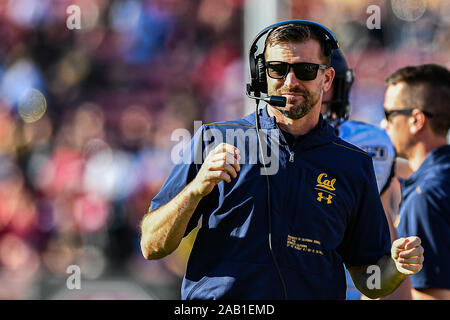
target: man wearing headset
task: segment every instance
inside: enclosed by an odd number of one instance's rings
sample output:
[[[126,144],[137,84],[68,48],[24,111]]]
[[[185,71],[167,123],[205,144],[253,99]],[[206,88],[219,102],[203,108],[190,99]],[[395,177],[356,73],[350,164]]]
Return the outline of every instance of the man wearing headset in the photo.
[[[372,156],[378,188],[388,223],[392,243],[397,237],[397,233],[395,229],[393,221],[397,215],[401,196],[399,183],[394,176],[395,174],[395,149],[389,137],[384,129],[364,122],[349,120],[351,110],[350,99],[350,92],[354,79],[354,75],[353,70],[349,68],[343,53],[340,49],[335,49],[331,56],[331,65],[335,71],[335,76],[332,85],[328,91],[324,93],[321,112],[326,120],[335,128],[335,132],[340,138],[357,146]],[[388,298],[395,299],[412,299],[410,291],[411,287],[409,279],[406,280],[398,291]],[[361,294],[355,287],[347,272],[347,295],[348,299],[359,299]]]
[[[202,220],[189,260],[182,286],[181,299],[345,299],[346,284],[343,263],[347,266],[358,289],[367,296],[375,298],[389,294],[397,288],[406,276],[421,271],[424,251],[417,236],[398,239],[391,245],[388,227],[379,196],[371,156],[337,137],[333,129],[320,114],[323,92],[329,91],[335,72],[330,66],[331,47],[337,49],[337,43],[328,29],[314,22],[296,20],[278,24],[265,29],[254,41],[251,51],[252,83],[248,88],[256,95],[267,92],[271,97],[267,106],[241,119],[204,125],[197,132],[185,152],[190,155],[190,163],[176,164],[158,195],[152,200],[149,211],[141,222],[141,249],[146,259],[159,259],[173,252],[185,236]],[[278,156],[279,168],[275,174],[264,175],[260,165],[239,161],[249,156],[247,148],[236,148],[234,143],[218,143],[200,165],[194,158],[205,150],[205,136],[239,130],[249,137],[256,130],[261,151],[263,142]],[[254,57],[256,42],[264,33],[268,33],[263,54]],[[263,151],[259,158],[267,170]],[[285,99],[287,104],[283,107],[278,103]],[[262,141],[258,130],[264,132]]]

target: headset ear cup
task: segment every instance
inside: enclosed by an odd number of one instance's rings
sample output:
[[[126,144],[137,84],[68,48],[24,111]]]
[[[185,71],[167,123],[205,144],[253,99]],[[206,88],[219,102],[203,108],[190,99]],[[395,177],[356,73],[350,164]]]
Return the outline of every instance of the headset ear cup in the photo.
[[[255,92],[257,84],[258,79],[257,67],[255,59],[256,59],[254,55],[251,52],[249,62],[251,79],[250,90],[251,91]]]
[[[257,83],[258,88],[261,93],[267,93],[267,85],[266,70],[265,63],[264,54],[261,54],[257,56]]]

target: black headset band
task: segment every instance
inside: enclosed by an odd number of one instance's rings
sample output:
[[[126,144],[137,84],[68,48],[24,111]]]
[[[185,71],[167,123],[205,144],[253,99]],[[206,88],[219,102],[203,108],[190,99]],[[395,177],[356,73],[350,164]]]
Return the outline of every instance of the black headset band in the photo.
[[[339,44],[337,40],[330,30],[321,24],[316,22],[305,20],[288,20],[273,24],[265,28],[261,31],[258,34],[254,39],[250,48],[250,55],[253,55],[257,51],[258,47],[256,45],[260,38],[270,31],[281,26],[290,24],[294,24],[305,25],[317,28],[325,35],[329,38],[324,40],[331,42],[332,49],[339,49]]]

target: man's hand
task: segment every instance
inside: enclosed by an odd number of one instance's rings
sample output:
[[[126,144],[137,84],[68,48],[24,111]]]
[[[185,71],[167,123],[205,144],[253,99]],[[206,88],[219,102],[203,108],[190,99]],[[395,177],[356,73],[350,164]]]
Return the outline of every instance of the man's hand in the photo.
[[[222,143],[209,153],[196,176],[185,188],[167,203],[155,210],[149,212],[145,215],[141,224],[141,249],[143,254],[146,259],[160,259],[172,253],[179,245],[186,231],[189,222],[202,197],[211,192],[215,186],[221,181],[231,182],[231,178],[236,178],[237,174],[240,170],[239,161],[241,159],[239,150],[230,144]]]
[[[416,274],[422,269],[422,265],[424,260],[423,255],[424,250],[421,244],[420,238],[415,236],[404,238],[399,238],[393,242],[391,250],[391,257],[387,254],[381,257],[376,264],[381,270],[380,288],[371,288],[368,286],[369,274],[367,272],[369,266],[357,266],[349,267],[348,269],[356,287],[360,291],[366,296],[372,299],[379,298],[390,294],[395,291],[408,275]]]
[[[424,258],[423,254],[424,250],[421,245],[421,241],[419,237],[415,236],[412,236],[407,238],[400,238],[394,241],[392,245],[391,252],[391,256],[395,263],[398,271],[403,274],[408,275],[416,274],[422,269]]]
[[[210,152],[206,158],[194,180],[192,181],[191,186],[196,194],[202,197],[210,193],[217,184],[221,181],[231,182],[231,178],[236,178],[237,174],[240,170],[239,160],[241,159],[239,149],[227,143],[221,143]]]

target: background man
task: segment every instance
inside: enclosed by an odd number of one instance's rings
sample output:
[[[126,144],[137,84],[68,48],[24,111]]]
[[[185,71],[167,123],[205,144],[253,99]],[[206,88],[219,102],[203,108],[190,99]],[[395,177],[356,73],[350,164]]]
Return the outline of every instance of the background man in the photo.
[[[161,190],[151,203],[150,210],[141,223],[141,246],[143,254],[148,260],[162,258],[175,250],[183,237],[193,229],[202,216],[202,224],[192,250],[182,288],[182,299],[344,299],[346,286],[343,262],[347,266],[358,289],[371,298],[387,295],[397,288],[407,275],[421,271],[423,249],[418,237],[402,238],[390,243],[388,227],[379,196],[371,158],[368,154],[338,138],[320,114],[323,93],[329,90],[334,77],[334,70],[329,65],[331,52],[327,53],[324,27],[314,23],[302,21],[291,21],[275,25],[267,37],[263,59],[259,60],[259,74],[264,75],[269,96],[284,96],[287,101],[285,108],[269,105],[263,110],[258,110],[260,129],[267,130],[267,144],[279,148],[279,171],[270,177],[262,175],[259,164],[239,163],[240,156],[247,158],[247,150],[240,150],[231,144],[221,143],[210,152],[201,166],[192,163],[175,167]],[[206,125],[197,131],[188,150],[202,152],[204,137],[212,128],[226,136],[226,130],[246,129],[253,132],[258,118],[255,113],[242,119]],[[379,287],[368,286],[368,266],[375,264],[379,267]],[[273,130],[279,133],[279,143],[272,139]]]
[[[386,120],[384,124],[388,133],[391,138],[398,155],[408,160],[409,166],[414,173],[407,179],[402,181],[402,201],[400,209],[400,221],[398,227],[399,236],[410,235],[416,235],[420,237],[427,256],[422,272],[411,277],[413,289],[412,294],[414,299],[450,299],[450,276],[449,269],[450,243],[450,147],[445,140],[450,126],[450,72],[442,66],[431,64],[417,66],[410,66],[398,70],[388,77],[386,81],[388,85],[385,97],[385,112]]]

